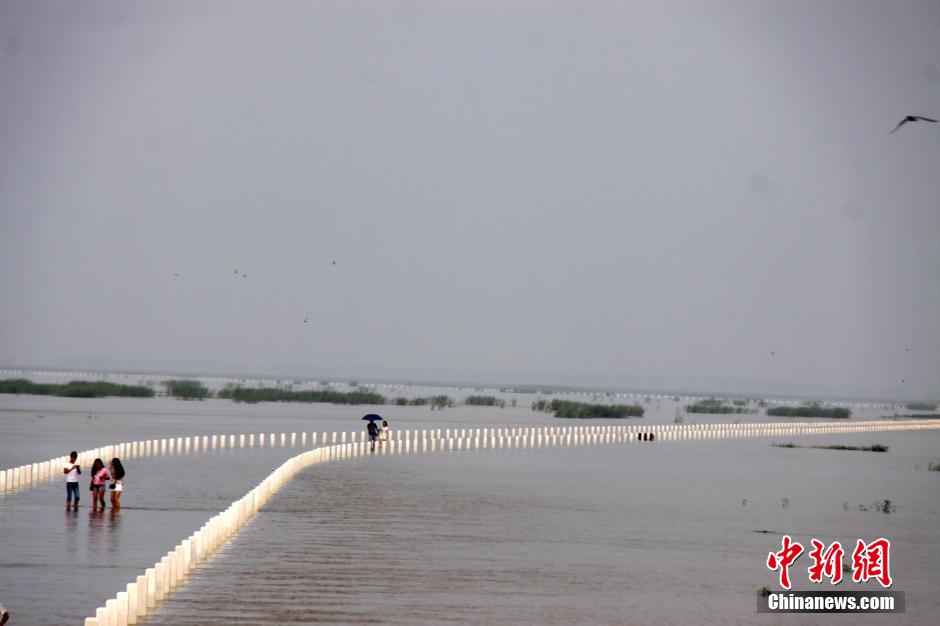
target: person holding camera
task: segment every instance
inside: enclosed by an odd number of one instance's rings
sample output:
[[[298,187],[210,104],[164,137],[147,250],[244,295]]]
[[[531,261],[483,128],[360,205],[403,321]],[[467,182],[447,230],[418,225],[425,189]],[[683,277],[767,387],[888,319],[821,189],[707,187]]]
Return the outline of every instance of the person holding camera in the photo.
[[[77,463],[78,454],[76,451],[72,451],[69,458],[69,462],[64,465],[62,473],[66,475],[67,497],[66,511],[68,510],[74,497],[74,510],[77,512],[80,498],[79,491],[79,476],[81,472],[80,464]]]

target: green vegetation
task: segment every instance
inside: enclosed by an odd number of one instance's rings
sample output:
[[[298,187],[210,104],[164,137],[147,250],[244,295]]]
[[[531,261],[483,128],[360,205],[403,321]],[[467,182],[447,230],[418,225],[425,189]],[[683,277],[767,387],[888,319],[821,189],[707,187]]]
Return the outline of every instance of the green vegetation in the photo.
[[[746,414],[751,412],[748,409],[737,406],[733,407],[725,404],[719,399],[711,398],[685,407],[686,412],[690,413],[707,414]]]
[[[767,416],[796,417],[809,417],[832,418],[846,419],[850,417],[851,412],[848,408],[836,407],[824,407],[817,403],[795,407],[782,407],[780,406],[768,408],[766,412]]]
[[[771,592],[769,588],[765,586],[761,587],[758,591],[758,595],[762,597],[767,597],[769,596]]]
[[[905,408],[909,410],[926,411],[935,411],[938,405],[930,403],[910,403],[905,405]]]
[[[929,471],[935,471],[940,472],[940,462],[935,462],[937,463],[930,463],[928,466]]]
[[[532,404],[532,409],[538,411],[553,412],[555,417],[562,418],[588,419],[593,418],[613,418],[642,417],[644,413],[643,407],[636,405],[614,405],[592,404],[554,399],[550,402],[539,400]]]
[[[739,399],[735,399],[734,401],[733,399],[733,404],[738,407],[743,407],[747,405],[747,400]]]
[[[355,405],[364,404],[385,404],[385,397],[379,394],[362,390],[343,392],[327,390],[292,391],[273,388],[244,388],[239,386],[232,389],[225,389],[219,392],[218,398],[231,399],[236,402],[254,403],[261,402],[288,402],[325,403]]]
[[[120,397],[154,397],[154,391],[148,387],[117,384],[103,381],[72,381],[66,384],[34,383],[26,379],[8,379],[0,381],[0,393],[59,396],[63,397],[86,398],[119,396]]]
[[[207,388],[197,381],[189,380],[171,380],[163,383],[166,386],[168,395],[177,398],[187,400],[201,400],[209,397],[210,393]]]
[[[819,449],[841,450],[850,451],[888,452],[889,448],[890,447],[878,444],[876,444],[869,446],[856,446],[836,445],[812,446],[812,448]]]
[[[879,444],[874,444],[870,446],[850,446],[837,444],[833,445],[800,446],[793,443],[787,443],[781,444],[775,443],[771,446],[782,448],[803,448],[822,449],[846,451],[888,452],[890,446],[886,446]]]
[[[400,406],[424,406],[430,403],[428,398],[417,398],[409,399],[402,397],[397,397],[391,403]]]
[[[465,404],[471,406],[501,406],[500,402],[495,396],[471,395],[466,398]]]
[[[431,410],[437,409],[441,410],[455,406],[454,400],[445,395],[439,395],[430,398]]]
[[[492,396],[473,395],[467,397],[464,404],[471,406],[497,406],[501,408],[504,408],[506,404],[505,400],[502,400]]]

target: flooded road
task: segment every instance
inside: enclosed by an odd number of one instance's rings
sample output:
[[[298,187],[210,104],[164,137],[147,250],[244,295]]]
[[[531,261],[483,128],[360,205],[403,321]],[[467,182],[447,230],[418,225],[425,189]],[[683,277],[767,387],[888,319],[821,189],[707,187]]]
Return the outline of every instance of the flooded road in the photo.
[[[892,447],[889,454],[772,448],[768,440],[439,453],[355,459],[311,468],[294,479],[233,542],[198,572],[145,623],[175,625],[363,623],[567,624],[572,623],[764,623],[755,612],[758,587],[775,585],[775,575],[763,565],[769,551],[778,549],[784,531],[808,545],[812,537],[854,545],[855,538],[891,537],[895,589],[907,591],[908,613],[892,617],[892,623],[922,624],[931,620],[940,603],[934,592],[940,551],[940,476],[913,467],[938,448],[940,433],[877,433],[877,440]],[[813,442],[871,442],[873,435],[813,437]],[[898,506],[890,515],[860,508],[887,497]],[[795,588],[810,589],[803,563],[792,570]],[[858,618],[826,615],[826,623],[854,623]],[[787,623],[815,623],[806,616],[787,615]],[[876,588],[849,582],[843,588]]]
[[[940,473],[925,471],[928,463],[940,461],[940,431],[918,431],[791,437],[797,444],[889,444],[889,453],[773,448],[769,438],[510,450],[489,450],[367,457],[310,467],[285,486],[242,532],[201,568],[147,621],[151,624],[379,622],[386,623],[596,623],[757,622],[755,590],[776,580],[762,563],[786,531],[807,546],[811,537],[853,545],[856,538],[890,537],[896,589],[908,592],[908,614],[896,617],[899,623],[925,623],[940,609],[933,593],[938,576]],[[227,449],[128,460],[123,510],[91,515],[86,476],[82,477],[83,506],[77,514],[64,512],[64,488],[59,480],[0,496],[0,597],[20,624],[77,624],[182,540],[302,447]],[[0,465],[33,461],[76,448],[134,439],[213,433],[330,431],[355,429],[363,407],[178,402],[173,400],[90,400],[0,397]],[[396,428],[541,425],[554,420],[526,409],[461,408],[441,412],[404,407],[382,407]],[[640,422],[670,422],[675,407],[665,402]],[[876,512],[871,504],[888,499],[897,507],[890,515]],[[796,588],[808,588],[804,565],[793,575]],[[811,623],[790,614],[787,623]]]

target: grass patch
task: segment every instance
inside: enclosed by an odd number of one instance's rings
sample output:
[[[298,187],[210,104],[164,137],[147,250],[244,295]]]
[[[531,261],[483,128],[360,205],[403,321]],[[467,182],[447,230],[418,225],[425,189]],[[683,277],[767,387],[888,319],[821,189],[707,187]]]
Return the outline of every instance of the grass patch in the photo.
[[[592,404],[578,402],[558,400],[547,402],[543,399],[532,403],[532,410],[537,411],[553,412],[555,417],[560,418],[588,419],[595,418],[614,418],[641,417],[645,414],[643,407],[636,405],[614,405]]]
[[[711,398],[686,406],[685,409],[687,413],[702,414],[744,414],[753,413],[757,411],[751,411],[744,407],[744,401],[734,401],[735,406],[731,406],[715,398]]]
[[[117,384],[104,381],[72,381],[66,384],[34,383],[26,379],[5,379],[0,382],[0,393],[57,396],[62,397],[85,398],[108,397],[152,397],[156,394],[148,387]]]
[[[841,450],[848,451],[886,452],[888,452],[889,448],[890,447],[878,444],[876,444],[869,446],[855,446],[837,445],[815,446],[811,446],[812,448],[819,449]]]
[[[827,418],[848,419],[852,413],[848,408],[838,407],[824,407],[817,403],[811,404],[794,407],[786,407],[778,406],[768,408],[766,412],[767,416],[796,417],[810,417]]]
[[[832,445],[803,446],[792,443],[775,443],[771,446],[782,448],[800,448],[821,449],[845,451],[889,452],[889,446],[885,446],[880,444],[875,444],[868,446],[852,446],[836,444]]]
[[[232,389],[225,389],[219,392],[218,398],[230,399],[238,403],[279,402],[324,403],[356,405],[363,404],[386,404],[384,396],[371,392],[360,390],[348,392],[343,392],[328,390],[294,391],[272,388],[244,388],[239,386]]]

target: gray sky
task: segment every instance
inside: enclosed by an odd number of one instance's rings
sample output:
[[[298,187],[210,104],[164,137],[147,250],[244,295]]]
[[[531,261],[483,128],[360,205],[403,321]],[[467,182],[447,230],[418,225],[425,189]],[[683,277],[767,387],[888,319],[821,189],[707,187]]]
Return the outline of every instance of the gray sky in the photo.
[[[446,377],[534,382],[746,379],[779,386],[818,385],[834,392],[910,397],[940,393],[940,124],[914,123],[888,134],[904,114],[940,117],[940,3],[934,2],[187,2],[61,2],[0,0],[0,362],[15,364],[210,367],[227,370]]]

